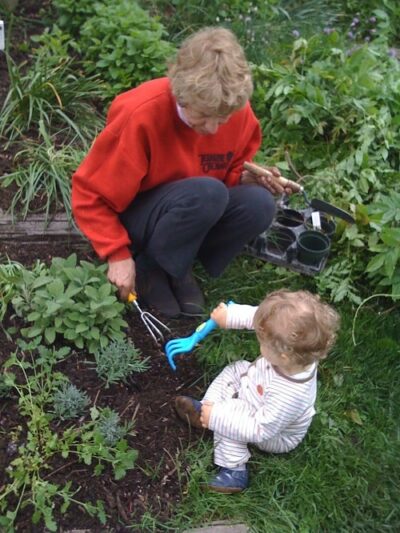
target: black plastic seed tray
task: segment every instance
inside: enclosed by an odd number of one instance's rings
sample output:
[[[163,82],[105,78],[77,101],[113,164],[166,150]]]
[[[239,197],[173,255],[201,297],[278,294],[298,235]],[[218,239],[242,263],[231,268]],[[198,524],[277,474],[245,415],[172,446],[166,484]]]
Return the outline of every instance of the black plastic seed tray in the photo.
[[[269,229],[254,239],[246,248],[247,253],[274,264],[308,275],[316,275],[324,269],[328,258],[332,238],[336,229],[336,223],[326,214],[319,211],[320,229],[314,228],[312,217],[316,210],[311,207],[299,210],[291,209],[285,204],[279,208],[272,224]]]

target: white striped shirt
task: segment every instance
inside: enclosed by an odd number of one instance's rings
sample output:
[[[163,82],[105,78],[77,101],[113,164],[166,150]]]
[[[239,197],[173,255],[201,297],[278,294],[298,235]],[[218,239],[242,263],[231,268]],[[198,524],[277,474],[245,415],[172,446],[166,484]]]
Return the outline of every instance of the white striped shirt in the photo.
[[[304,372],[290,376],[284,375],[280,370],[269,363],[264,357],[260,356],[253,363],[237,362],[232,365],[232,376],[234,376],[235,366],[240,369],[240,375],[225,384],[229,390],[229,394],[219,395],[219,399],[214,403],[209,422],[209,429],[235,441],[257,444],[262,449],[275,452],[285,452],[296,447],[304,437],[315,413],[314,407],[317,384],[316,374],[317,368],[315,363]],[[253,320],[257,307],[234,304],[228,307],[227,327],[233,329],[253,329]],[[205,399],[214,400],[206,394]],[[213,387],[209,390],[211,397]]]

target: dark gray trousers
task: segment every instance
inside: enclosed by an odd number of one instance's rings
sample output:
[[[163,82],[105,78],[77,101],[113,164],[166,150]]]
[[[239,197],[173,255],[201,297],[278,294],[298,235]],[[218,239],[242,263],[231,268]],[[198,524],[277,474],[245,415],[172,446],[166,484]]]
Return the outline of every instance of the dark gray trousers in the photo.
[[[218,179],[207,177],[192,177],[166,184],[139,194],[120,218],[132,241],[132,252],[134,256],[145,255],[150,261],[154,261],[171,276],[181,279],[188,272],[197,257],[207,271],[212,276],[218,276],[242,250],[245,244],[269,227],[275,213],[275,203],[272,195],[265,189],[256,185],[239,185],[229,189]]]

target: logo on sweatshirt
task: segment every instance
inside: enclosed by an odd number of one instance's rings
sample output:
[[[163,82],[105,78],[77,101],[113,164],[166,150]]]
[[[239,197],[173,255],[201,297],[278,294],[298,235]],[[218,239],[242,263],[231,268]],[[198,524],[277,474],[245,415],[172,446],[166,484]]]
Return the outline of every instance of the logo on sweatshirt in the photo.
[[[214,170],[222,170],[227,169],[234,155],[235,154],[230,151],[226,153],[216,154],[217,153],[209,154],[199,154],[200,160],[200,164],[203,172],[206,173],[212,172]]]

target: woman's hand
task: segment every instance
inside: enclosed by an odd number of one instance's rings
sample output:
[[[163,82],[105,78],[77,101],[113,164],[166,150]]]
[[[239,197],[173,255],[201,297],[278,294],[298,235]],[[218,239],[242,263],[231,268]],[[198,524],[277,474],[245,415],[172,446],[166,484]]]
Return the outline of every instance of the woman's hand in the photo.
[[[108,263],[108,268],[107,277],[110,282],[117,286],[119,291],[119,295],[122,300],[127,300],[129,293],[134,292],[135,288],[135,281],[136,273],[134,260],[130,258],[122,260]]]
[[[289,195],[294,191],[289,187],[284,187],[273,177],[277,178],[281,177],[281,173],[277,167],[264,167],[272,176],[259,175],[252,172],[248,170],[243,170],[241,177],[241,184],[255,184],[261,186],[265,188],[275,195],[275,194],[279,195],[285,193]]]

